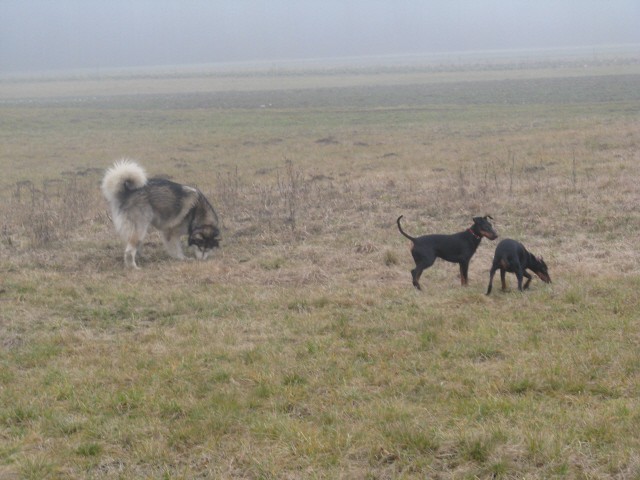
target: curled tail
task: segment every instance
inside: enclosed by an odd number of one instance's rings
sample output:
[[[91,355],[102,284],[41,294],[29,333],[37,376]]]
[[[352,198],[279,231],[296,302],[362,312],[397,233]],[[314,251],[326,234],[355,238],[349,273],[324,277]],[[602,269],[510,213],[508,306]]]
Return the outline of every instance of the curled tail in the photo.
[[[405,232],[403,230],[401,226],[400,221],[403,217],[403,215],[400,215],[397,219],[397,225],[400,232],[400,233],[413,242],[414,240],[415,242],[415,238],[409,235]]]
[[[123,159],[115,162],[113,166],[107,170],[104,177],[101,185],[101,189],[104,196],[114,209],[120,206],[122,197],[126,192],[143,187],[147,182],[147,177],[143,168],[133,161],[127,159]]]

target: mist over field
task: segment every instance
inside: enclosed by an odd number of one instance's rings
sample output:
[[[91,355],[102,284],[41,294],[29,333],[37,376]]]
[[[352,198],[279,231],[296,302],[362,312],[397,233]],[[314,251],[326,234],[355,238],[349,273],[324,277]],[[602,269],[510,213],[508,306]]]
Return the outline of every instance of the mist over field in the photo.
[[[229,0],[218,1],[138,0],[90,1],[4,0],[0,4],[0,73],[33,72],[48,70],[263,61],[276,63],[281,60],[390,55],[414,55],[485,50],[587,47],[640,44],[640,30],[636,26],[640,15],[640,3],[634,0],[600,1],[455,0],[446,2],[355,0],[298,1],[278,0],[267,1]]]

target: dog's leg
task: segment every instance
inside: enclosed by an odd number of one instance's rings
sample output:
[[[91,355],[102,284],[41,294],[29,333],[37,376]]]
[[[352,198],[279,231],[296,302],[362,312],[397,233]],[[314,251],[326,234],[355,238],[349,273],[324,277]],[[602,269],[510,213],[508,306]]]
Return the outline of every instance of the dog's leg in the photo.
[[[502,291],[506,291],[507,290],[506,281],[506,271],[505,269],[501,267],[500,269],[501,283]]]
[[[139,268],[136,263],[136,255],[138,248],[139,243],[137,240],[131,239],[127,244],[124,255],[124,259],[125,267],[132,267],[136,269],[140,269]]]
[[[460,263],[460,273],[461,285],[463,286],[467,286],[468,284],[468,273],[469,263],[467,262],[464,262]]]
[[[492,267],[490,271],[490,278],[486,295],[488,295],[490,294],[492,290],[492,286],[493,278],[498,267],[494,265],[492,265]]]
[[[419,281],[421,274],[423,270],[421,268],[420,270],[416,267],[416,268],[411,270],[412,280],[413,285],[416,289],[421,290],[421,285],[420,287]]]
[[[139,269],[136,262],[136,256],[142,245],[142,241],[146,235],[147,226],[136,230],[132,230],[128,236],[127,243],[124,256],[125,267],[132,267],[136,269]]]
[[[435,261],[435,255],[426,255],[426,256],[415,250],[412,250],[412,255],[416,263],[416,268],[411,271],[412,277],[412,281],[415,288],[422,290],[419,282],[421,275],[425,269],[429,268]]]
[[[529,288],[529,285],[532,279],[532,277],[525,269],[523,272],[524,277],[528,278],[527,279],[523,287],[524,291],[525,290]]]
[[[168,254],[172,257],[180,260],[184,260],[185,258],[180,241],[180,236],[178,232],[172,231],[163,232],[162,238],[165,248]]]
[[[522,286],[523,278],[523,268],[520,266],[518,266],[517,270],[516,268],[516,273],[518,284],[518,290],[522,292],[523,290],[523,284]]]

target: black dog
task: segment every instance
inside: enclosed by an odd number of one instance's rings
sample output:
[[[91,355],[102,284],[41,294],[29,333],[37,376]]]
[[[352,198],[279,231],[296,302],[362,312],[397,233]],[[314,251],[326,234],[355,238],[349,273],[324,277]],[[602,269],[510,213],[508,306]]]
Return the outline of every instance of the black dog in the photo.
[[[492,289],[492,284],[494,275],[497,269],[500,269],[502,287],[502,291],[506,290],[505,272],[515,273],[518,281],[518,289],[521,291],[528,288],[531,281],[532,277],[525,269],[529,269],[535,273],[540,279],[546,283],[551,283],[551,281],[546,264],[541,257],[537,257],[530,253],[526,249],[521,243],[511,239],[504,239],[497,245],[490,273],[490,278],[488,288],[486,294],[489,295]],[[526,283],[522,286],[523,276],[527,278]]]
[[[412,242],[411,252],[417,267],[411,271],[413,284],[417,289],[421,289],[419,282],[422,272],[433,264],[437,258],[460,265],[461,282],[463,286],[468,284],[468,271],[469,263],[483,237],[493,240],[498,236],[488,219],[493,219],[489,216],[473,218],[474,224],[466,230],[452,235],[437,234],[427,235],[416,238],[412,237],[403,231],[400,224],[402,214],[397,220],[398,230]]]

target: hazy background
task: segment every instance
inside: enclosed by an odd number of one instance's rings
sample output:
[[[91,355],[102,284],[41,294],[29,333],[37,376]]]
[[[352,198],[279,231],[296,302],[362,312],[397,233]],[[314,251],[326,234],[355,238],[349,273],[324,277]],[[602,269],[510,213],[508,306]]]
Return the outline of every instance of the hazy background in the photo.
[[[490,50],[640,44],[640,0],[349,0],[0,0],[0,73],[25,72],[65,69],[171,65],[230,62],[279,61],[283,60]]]

